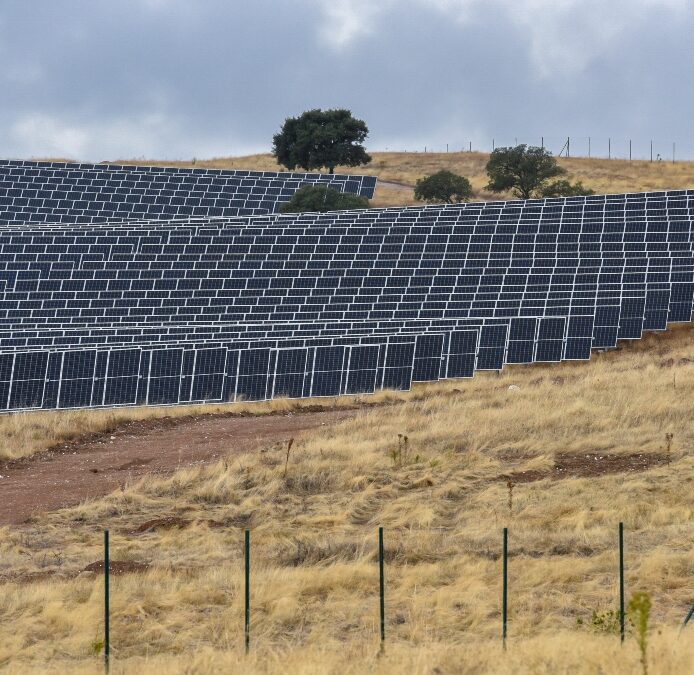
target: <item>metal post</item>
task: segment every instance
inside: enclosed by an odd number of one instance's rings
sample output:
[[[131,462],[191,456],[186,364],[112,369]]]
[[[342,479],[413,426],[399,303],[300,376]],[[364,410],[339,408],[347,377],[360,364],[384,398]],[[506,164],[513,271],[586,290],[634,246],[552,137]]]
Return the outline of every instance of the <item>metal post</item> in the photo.
[[[632,142],[630,138],[629,143],[629,161],[633,160],[632,159]]]
[[[385,638],[385,610],[384,565],[384,554],[383,531],[383,527],[379,527],[379,564],[380,586],[380,629],[381,647],[383,650]]]
[[[450,152],[449,151],[449,146],[447,142],[446,147],[446,153]]]
[[[673,142],[673,150],[672,154],[673,160],[672,158],[673,165],[675,162],[675,142]]]
[[[495,141],[493,137],[492,142],[492,151],[496,150],[495,149]]]
[[[570,157],[570,137],[567,137],[567,158]]]
[[[507,562],[508,556],[508,529],[506,526],[503,530],[503,569],[502,574],[503,580],[502,603],[502,634],[503,648],[506,649],[507,625],[508,595],[508,566]]]
[[[650,161],[652,164],[653,160],[653,142],[651,139],[650,144]]]
[[[109,530],[105,528],[104,533],[104,664],[106,673],[109,672],[110,662],[110,586],[109,582],[110,570],[109,547]]]
[[[611,138],[608,137],[608,159],[611,159]]]
[[[620,637],[622,642],[624,642],[625,634],[625,603],[624,570],[624,529],[623,522],[619,522],[619,573],[620,595]]]
[[[250,644],[250,532],[247,528],[245,531],[245,626],[244,630],[245,634],[245,650],[248,655]]]
[[[591,156],[591,137],[588,137],[588,158],[592,157]]]
[[[541,140],[541,147],[544,151],[544,138],[542,135]]]
[[[472,144],[470,140],[469,145],[469,151],[471,154],[472,150]]]
[[[693,604],[687,616],[684,621],[683,627],[686,627],[687,625],[694,615],[694,606]]]

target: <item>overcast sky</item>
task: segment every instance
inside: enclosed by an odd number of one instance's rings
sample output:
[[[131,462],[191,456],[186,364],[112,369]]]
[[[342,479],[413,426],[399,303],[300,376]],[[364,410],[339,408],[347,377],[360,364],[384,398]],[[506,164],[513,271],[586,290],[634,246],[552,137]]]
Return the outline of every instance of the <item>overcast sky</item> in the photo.
[[[556,153],[567,135],[572,137],[572,154],[584,153],[591,135],[593,154],[607,154],[607,137],[612,137],[612,153],[624,156],[632,137],[635,157],[648,155],[650,138],[656,140],[656,151],[670,158],[675,140],[678,156],[694,156],[694,0],[0,0],[0,157],[58,156],[86,160],[145,157],[166,159],[199,158],[266,151],[284,119],[311,108],[346,107],[369,124],[369,149],[458,149],[471,141],[475,150],[519,142],[540,143],[541,135]]]

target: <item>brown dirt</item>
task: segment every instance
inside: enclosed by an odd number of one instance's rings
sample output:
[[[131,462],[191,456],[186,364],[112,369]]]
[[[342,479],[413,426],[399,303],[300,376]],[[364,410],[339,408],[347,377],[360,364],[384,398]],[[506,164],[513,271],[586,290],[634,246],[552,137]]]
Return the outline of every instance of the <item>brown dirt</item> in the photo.
[[[138,534],[151,532],[162,529],[183,528],[187,526],[190,521],[180,517],[174,516],[168,516],[147,521],[130,532],[133,534]]]
[[[111,575],[119,575],[129,573],[146,572],[149,568],[149,564],[135,561],[121,561],[109,560],[109,571]],[[104,567],[104,561],[100,560],[89,564],[84,568],[83,572],[88,572],[103,573]]]
[[[531,470],[515,472],[499,476],[499,480],[509,481],[515,484],[533,482],[548,478],[555,479],[582,477],[593,477],[607,474],[639,472],[670,463],[667,455],[663,453],[650,453],[610,454],[594,452],[577,454],[565,453],[556,455],[554,468],[550,471],[538,470]]]
[[[556,455],[554,473],[555,477],[562,477],[566,475],[582,477],[589,477],[598,476],[610,473],[630,473],[646,470],[669,463],[667,455],[660,453],[639,453],[621,454],[589,453],[571,454],[567,453]]]
[[[0,463],[0,526],[21,523],[40,513],[75,505],[87,499],[104,495],[146,474],[165,474],[177,469],[216,461],[230,453],[246,452],[262,445],[286,441],[302,432],[341,421],[355,415],[356,409],[319,411],[247,417],[212,415],[183,418],[164,418],[131,422],[109,433],[71,442],[25,459]]]

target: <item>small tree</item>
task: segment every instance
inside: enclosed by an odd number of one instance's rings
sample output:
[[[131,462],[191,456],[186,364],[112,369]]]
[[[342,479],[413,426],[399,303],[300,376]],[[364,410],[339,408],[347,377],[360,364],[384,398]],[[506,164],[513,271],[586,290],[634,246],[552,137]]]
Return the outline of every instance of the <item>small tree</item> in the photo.
[[[539,196],[546,198],[555,197],[587,196],[595,194],[593,190],[584,186],[581,181],[573,183],[565,179],[561,179],[547,184],[539,190]]]
[[[337,165],[354,167],[370,162],[371,158],[364,149],[363,144],[368,134],[368,129],[364,121],[354,118],[349,110],[343,109],[322,110],[314,109],[303,113],[298,117],[286,119],[280,132],[273,137],[273,154],[279,163],[291,170],[300,167],[308,171],[327,167],[331,175]]]
[[[280,210],[283,213],[318,212],[351,209],[363,209],[369,207],[369,200],[361,196],[349,193],[343,193],[322,185],[306,185],[295,192],[290,201],[283,205]]]
[[[472,197],[472,188],[468,179],[464,177],[447,170],[441,170],[436,173],[417,180],[414,192],[415,200],[424,201],[431,203],[455,203],[467,201]]]
[[[495,192],[503,192],[511,190],[515,196],[524,199],[529,199],[539,193],[548,180],[557,176],[565,174],[565,170],[558,165],[556,159],[544,148],[529,146],[522,144],[514,147],[497,148],[492,152],[486,168],[489,179],[488,189]]]

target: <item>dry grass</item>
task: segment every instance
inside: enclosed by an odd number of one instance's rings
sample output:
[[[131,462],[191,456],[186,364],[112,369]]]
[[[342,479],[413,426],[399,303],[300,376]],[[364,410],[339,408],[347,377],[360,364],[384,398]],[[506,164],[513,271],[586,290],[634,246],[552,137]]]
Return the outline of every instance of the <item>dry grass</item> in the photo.
[[[330,410],[382,404],[411,395],[406,393],[380,391],[371,396],[311,399],[279,399],[258,403],[243,402],[224,404],[209,404],[151,407],[127,407],[108,409],[89,409],[58,411],[32,411],[0,415],[0,461],[9,461],[28,457],[68,441],[93,435],[109,433],[127,422],[163,418],[175,418],[180,419],[203,415],[230,415],[242,417],[282,414],[292,412]]]
[[[0,530],[0,663],[11,672],[94,672],[99,663],[92,650],[101,633],[101,580],[83,569],[101,557],[101,527],[112,528],[112,559],[148,565],[147,572],[121,575],[113,580],[114,672],[387,673],[618,673],[638,671],[638,651],[633,637],[620,649],[618,636],[593,630],[591,614],[617,608],[617,522],[626,522],[627,594],[647,590],[653,597],[651,673],[688,673],[694,658],[694,642],[677,630],[692,601],[694,570],[694,430],[690,419],[694,390],[694,331],[688,326],[595,355],[591,362],[508,368],[502,373],[418,387],[403,405],[372,408],[335,427],[315,432],[293,448],[285,476],[285,448],[267,447],[217,463],[144,479],[107,497],[41,517],[27,526]],[[242,529],[253,529],[253,654],[245,661],[242,648]],[[509,652],[500,650],[500,538],[505,524],[511,531]],[[386,530],[387,651],[378,657],[376,528],[381,523]],[[587,457],[579,476],[555,471],[568,454]],[[651,469],[611,472],[619,461],[639,456]],[[407,447],[398,453],[398,434],[408,436]],[[511,508],[506,481],[515,476]],[[666,433],[674,436],[668,455]]]
[[[694,162],[651,162],[638,160],[571,158],[559,158],[559,162],[567,171],[570,180],[579,180],[599,194],[604,193],[639,192],[666,189],[694,188]],[[360,168],[338,167],[335,172],[377,175],[380,181],[401,183],[412,188],[418,179],[442,169],[447,169],[466,176],[472,183],[476,200],[492,200],[510,196],[494,194],[486,190],[487,179],[485,168],[489,155],[485,153],[473,152],[448,153],[374,152],[372,163]],[[166,162],[150,160],[120,160],[124,163],[232,169],[267,170],[283,170],[270,154],[260,154],[242,157],[216,158],[191,162]],[[380,185],[377,189],[372,206],[395,206],[415,203],[412,189],[403,189]]]

